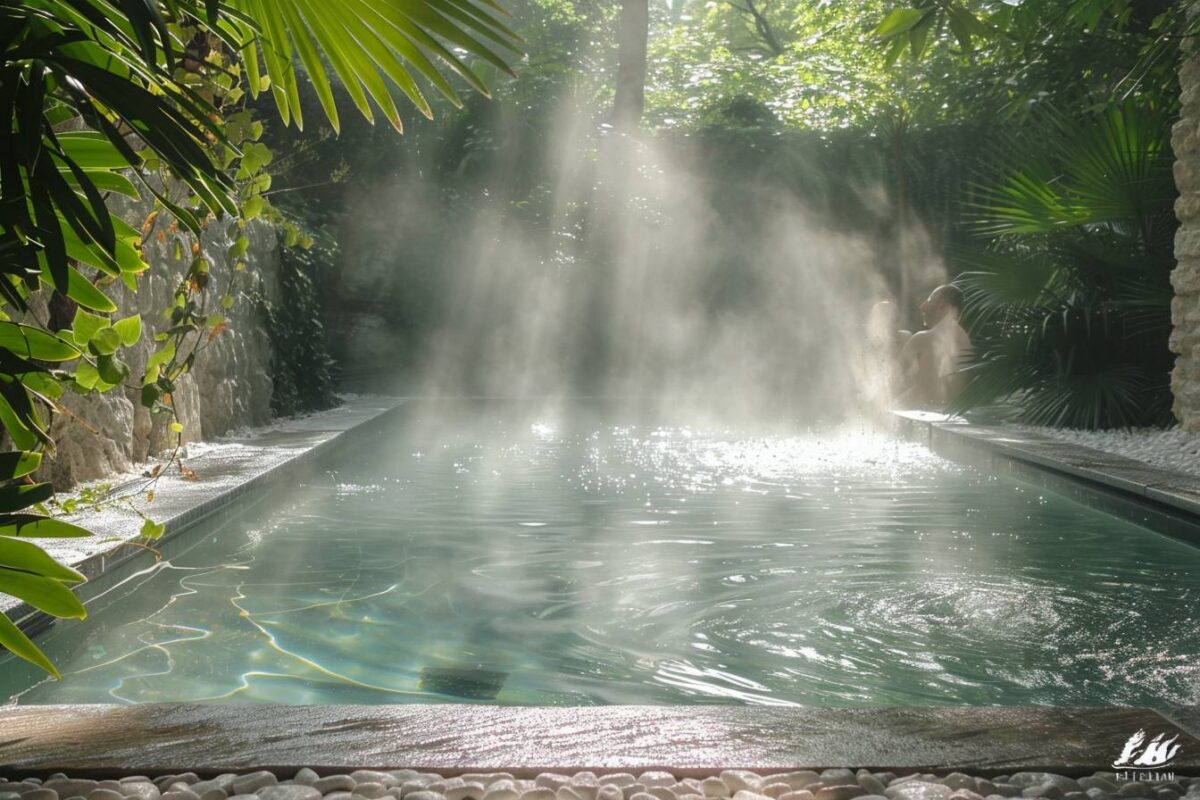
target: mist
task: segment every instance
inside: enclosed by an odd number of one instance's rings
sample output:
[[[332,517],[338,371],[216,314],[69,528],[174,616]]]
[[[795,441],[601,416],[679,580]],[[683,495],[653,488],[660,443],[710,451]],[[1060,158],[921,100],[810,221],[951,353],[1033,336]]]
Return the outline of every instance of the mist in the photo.
[[[414,337],[358,315],[353,334],[362,369],[393,392],[413,396],[517,398],[550,412],[571,398],[604,398],[612,406],[682,423],[806,427],[879,419],[889,400],[891,362],[868,333],[870,309],[888,299],[904,310],[942,279],[945,270],[923,230],[912,225],[898,238],[882,229],[892,213],[881,186],[847,177],[835,191],[853,197],[864,213],[848,219],[830,198],[830,183],[840,181],[836,164],[809,164],[812,178],[796,189],[764,173],[733,183],[706,159],[703,146],[613,130],[600,110],[571,97],[556,110],[538,153],[538,191],[530,192],[527,172],[502,157],[476,180],[472,197],[455,196],[454,223],[446,223],[445,199],[431,169],[409,169],[361,193],[341,238],[355,265],[350,273],[365,293],[429,286]],[[497,134],[502,143],[520,139],[518,128]],[[405,349],[412,355],[401,364],[392,353]],[[437,265],[428,262],[427,248],[437,249]]]

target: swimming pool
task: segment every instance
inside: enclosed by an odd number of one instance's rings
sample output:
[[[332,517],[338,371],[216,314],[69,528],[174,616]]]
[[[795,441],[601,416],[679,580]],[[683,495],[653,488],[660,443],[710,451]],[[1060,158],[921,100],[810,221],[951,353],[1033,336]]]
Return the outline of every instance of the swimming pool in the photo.
[[[744,703],[782,705],[1161,705],[1200,703],[1200,551],[1040,489],[941,459],[919,445],[856,429],[794,436],[633,424],[614,416],[526,414],[503,405],[406,409],[385,432],[327,456],[313,478],[279,493],[218,528],[188,533],[189,550],[143,570],[91,603],[89,620],[57,624],[38,639],[63,670],[65,681],[35,681],[12,661],[0,663],[0,696],[21,703],[192,701],[310,703],[478,702],[531,705]]]

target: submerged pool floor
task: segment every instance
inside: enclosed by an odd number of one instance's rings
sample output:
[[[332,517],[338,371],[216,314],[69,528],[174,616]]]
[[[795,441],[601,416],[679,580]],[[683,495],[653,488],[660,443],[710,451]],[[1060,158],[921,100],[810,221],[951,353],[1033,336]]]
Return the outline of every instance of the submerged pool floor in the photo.
[[[1058,706],[1200,704],[1200,551],[1033,487],[942,460],[921,446],[861,431],[765,436],[528,415],[484,405],[459,414],[412,409],[372,440],[336,452],[315,479],[287,490],[220,528],[191,534],[194,548],[145,570],[91,603],[88,621],[57,624],[39,639],[67,679],[43,682],[12,661],[0,665],[0,694],[21,703],[173,702],[372,703],[480,702],[536,705],[742,703],[809,706],[1054,705]]]

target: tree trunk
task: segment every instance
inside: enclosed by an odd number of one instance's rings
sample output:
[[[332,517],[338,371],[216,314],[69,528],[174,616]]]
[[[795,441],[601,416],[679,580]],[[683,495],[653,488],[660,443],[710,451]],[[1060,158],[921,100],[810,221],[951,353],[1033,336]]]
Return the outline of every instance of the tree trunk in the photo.
[[[640,122],[644,107],[644,99],[647,64],[646,60],[649,19],[648,0],[623,0],[619,23],[619,58],[614,109],[614,125],[619,129],[634,129]]]

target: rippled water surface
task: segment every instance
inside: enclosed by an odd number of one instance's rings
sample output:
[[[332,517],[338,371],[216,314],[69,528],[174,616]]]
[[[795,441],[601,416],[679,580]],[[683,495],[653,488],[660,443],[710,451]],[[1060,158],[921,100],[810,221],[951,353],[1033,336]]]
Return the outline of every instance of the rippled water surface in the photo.
[[[919,446],[863,432],[768,436],[520,415],[484,407],[446,421],[414,410],[387,432],[339,453],[314,476],[198,540],[198,545],[127,582],[94,603],[88,622],[60,624],[42,640],[67,679],[28,686],[10,662],[0,669],[0,693],[23,703],[186,701],[318,703],[485,702],[517,704],[732,703],[827,705],[1029,704],[1128,705],[1200,702],[1200,551],[1037,489],[942,460]]]

